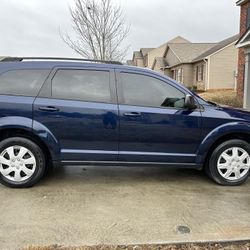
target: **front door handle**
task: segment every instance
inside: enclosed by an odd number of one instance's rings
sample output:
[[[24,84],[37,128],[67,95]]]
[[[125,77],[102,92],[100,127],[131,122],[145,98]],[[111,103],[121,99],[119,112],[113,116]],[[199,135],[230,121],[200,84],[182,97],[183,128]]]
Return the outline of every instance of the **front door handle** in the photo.
[[[141,115],[141,113],[139,112],[126,112],[122,115],[130,117],[140,117]]]
[[[40,109],[39,110],[43,111],[54,112],[59,111],[59,109],[55,107],[51,106],[42,106],[38,108]]]

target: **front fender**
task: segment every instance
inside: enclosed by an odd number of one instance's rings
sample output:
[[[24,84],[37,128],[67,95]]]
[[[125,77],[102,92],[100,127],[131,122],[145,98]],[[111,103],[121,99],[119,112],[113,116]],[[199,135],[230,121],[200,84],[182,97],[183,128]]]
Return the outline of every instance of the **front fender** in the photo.
[[[216,141],[223,137],[231,134],[235,134],[239,133],[244,134],[250,134],[250,124],[243,122],[229,122],[231,123],[224,124],[218,127],[213,130],[204,138],[199,147],[197,153],[197,158],[196,160],[197,164],[204,164],[210,148]]]

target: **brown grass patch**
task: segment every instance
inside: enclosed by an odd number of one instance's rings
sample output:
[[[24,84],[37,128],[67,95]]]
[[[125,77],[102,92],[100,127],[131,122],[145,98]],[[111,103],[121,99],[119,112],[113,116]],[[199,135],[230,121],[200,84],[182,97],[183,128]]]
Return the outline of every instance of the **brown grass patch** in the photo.
[[[215,243],[205,244],[199,243],[201,244],[180,244],[172,245],[174,244],[168,245],[133,245],[125,246],[127,245],[115,246],[103,245],[93,246],[71,247],[65,247],[57,245],[55,245],[44,247],[35,247],[29,246],[31,247],[24,248],[21,250],[250,250],[250,242],[239,242],[237,243],[223,243],[219,244]]]
[[[209,101],[214,102],[218,104],[232,106],[230,107],[242,108],[243,103],[241,102],[243,101],[238,98],[237,99],[237,95],[236,91],[225,89],[223,90],[210,90],[206,92],[202,92],[198,93],[202,98]]]

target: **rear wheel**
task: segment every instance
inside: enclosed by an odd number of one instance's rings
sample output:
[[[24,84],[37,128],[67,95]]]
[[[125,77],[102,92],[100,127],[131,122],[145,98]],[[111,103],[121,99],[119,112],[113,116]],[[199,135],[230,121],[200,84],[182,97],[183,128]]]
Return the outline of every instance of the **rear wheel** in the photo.
[[[223,143],[218,146],[213,152],[208,163],[207,170],[208,174],[213,180],[219,184],[232,186],[237,185],[244,183],[247,179],[249,175],[250,169],[250,147],[248,143],[242,140],[234,139],[236,140],[230,140]]]
[[[44,174],[46,168],[45,165],[45,157],[43,152],[39,146],[32,141],[28,139],[20,137],[12,137],[14,138],[9,138],[0,142],[0,182],[4,185],[9,187],[20,188],[30,187],[37,183],[41,178]]]

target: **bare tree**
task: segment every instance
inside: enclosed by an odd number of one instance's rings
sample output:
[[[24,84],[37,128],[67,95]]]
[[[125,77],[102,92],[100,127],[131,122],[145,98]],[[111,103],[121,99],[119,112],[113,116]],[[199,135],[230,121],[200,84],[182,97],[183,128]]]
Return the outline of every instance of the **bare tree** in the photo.
[[[122,10],[120,6],[114,6],[110,0],[75,0],[75,6],[70,8],[70,12],[72,19],[72,25],[77,37],[73,40],[68,33],[65,35],[61,35],[62,39],[76,52],[84,57],[89,59],[108,60],[123,60],[126,54],[128,48],[120,46],[129,33],[130,27],[126,25]]]

